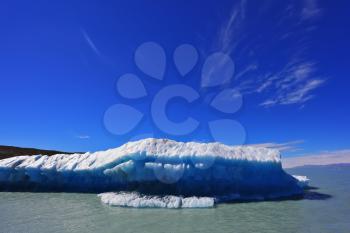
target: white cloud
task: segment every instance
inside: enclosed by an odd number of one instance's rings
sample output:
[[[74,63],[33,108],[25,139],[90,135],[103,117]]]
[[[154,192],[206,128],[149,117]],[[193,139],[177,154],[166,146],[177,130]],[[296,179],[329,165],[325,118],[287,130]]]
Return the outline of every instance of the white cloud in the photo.
[[[263,83],[256,88],[256,92],[260,93],[267,89],[269,87],[274,84],[274,81],[278,79],[278,76],[269,74],[265,76],[265,79],[263,76],[262,80],[263,78]]]
[[[90,139],[90,136],[88,135],[78,135],[77,138],[82,139]]]
[[[321,14],[322,10],[319,6],[318,1],[316,0],[304,0],[303,9],[302,7],[301,16],[302,20],[306,20],[311,19],[317,17]]]
[[[95,54],[101,57],[103,57],[101,53],[98,48],[97,48],[95,44],[87,33],[84,29],[81,29],[81,31],[85,40],[89,46],[93,51]]]
[[[283,143],[270,143],[252,144],[248,146],[251,146],[267,148],[276,149],[280,151],[281,152],[293,152],[301,150],[302,149],[297,146],[304,143],[304,141],[302,140],[294,140],[296,141],[291,141]]]
[[[310,94],[310,92],[322,85],[324,82],[324,80],[318,79],[310,79],[312,80],[308,80],[304,83],[295,87],[289,86],[292,90],[284,92],[280,92],[275,98],[266,100],[259,105],[266,107],[270,107],[276,105],[283,105],[298,104],[302,104],[313,98],[313,95]]]
[[[241,78],[242,77],[243,77],[248,73],[252,71],[254,71],[258,69],[258,65],[257,63],[253,63],[251,64],[250,64],[243,69],[238,73],[236,74],[234,78],[236,79],[236,80]]]
[[[240,64],[240,67],[236,67],[236,73],[235,77],[236,87],[244,95],[253,94],[260,95],[262,99],[260,105],[265,108],[280,105],[296,105],[305,106],[305,103],[310,100],[315,96],[314,91],[324,84],[325,80],[318,73],[318,68],[316,63],[305,58],[305,52],[308,48],[308,36],[315,26],[314,21],[304,22],[305,20],[315,18],[320,15],[321,11],[317,0],[301,0],[301,6],[294,2],[286,5],[280,16],[280,20],[270,26],[275,26],[282,30],[274,33],[264,33],[256,35],[252,33],[247,22],[254,20],[258,22],[260,17],[264,17],[264,15],[258,15],[253,19],[247,19],[248,5],[246,0],[242,0],[235,5],[226,21],[219,30],[219,34],[216,47],[220,50],[228,54],[232,54],[235,60],[248,60],[249,64]],[[264,66],[264,62],[257,60],[253,49],[264,47],[264,50],[269,50],[268,46],[265,40],[264,35],[277,44],[284,40],[293,40],[291,43],[296,47],[285,49],[292,51],[283,58],[286,62],[283,66],[283,60],[276,63],[277,64],[282,63],[281,67],[273,68]],[[272,10],[264,3],[265,9],[264,14],[270,14],[267,9]]]
[[[265,107],[270,107],[278,105],[305,104],[304,103],[313,98],[312,91],[320,87],[326,80],[317,77],[314,73],[316,72],[316,64],[311,62],[301,61],[294,61],[289,63],[281,70],[275,73],[270,72],[264,75],[260,75],[254,79],[247,79],[239,83],[238,88],[243,94],[260,94],[265,92],[268,97],[259,105]]]
[[[268,97],[259,105],[265,107],[271,107],[277,105],[304,104],[314,96],[310,93],[325,83],[325,80],[316,76],[315,73],[317,69],[315,63],[304,61],[298,61],[297,59],[293,59],[293,61],[288,63],[284,68],[277,72],[269,72],[264,75],[261,75],[252,79],[247,79],[243,82],[239,82],[238,89],[244,94],[260,94],[265,92]]]
[[[247,0],[241,0],[236,3],[232,9],[228,18],[222,25],[219,29],[216,46],[218,50],[227,54],[231,54],[239,42],[242,38],[241,35],[241,31],[244,27],[244,23],[246,16],[247,6]]]
[[[316,154],[298,157],[284,158],[282,158],[282,166],[285,168],[289,168],[302,166],[309,165],[322,165],[341,164],[345,164],[350,163],[350,149],[346,149],[348,150],[327,151]]]

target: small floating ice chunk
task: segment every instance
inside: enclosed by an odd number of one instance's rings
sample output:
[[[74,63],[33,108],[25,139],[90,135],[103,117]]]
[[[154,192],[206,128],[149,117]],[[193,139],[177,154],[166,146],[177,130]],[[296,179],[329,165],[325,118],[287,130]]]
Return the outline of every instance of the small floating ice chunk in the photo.
[[[190,197],[172,196],[174,195],[161,196],[143,195],[136,192],[116,192],[118,193],[111,192],[106,193],[102,193],[98,195],[103,203],[112,206],[126,207],[143,208],[209,208],[214,207],[215,203],[214,198],[206,197]]]
[[[215,203],[214,198],[210,197],[189,197],[187,198],[183,198],[182,201],[182,208],[203,208],[214,207]]]

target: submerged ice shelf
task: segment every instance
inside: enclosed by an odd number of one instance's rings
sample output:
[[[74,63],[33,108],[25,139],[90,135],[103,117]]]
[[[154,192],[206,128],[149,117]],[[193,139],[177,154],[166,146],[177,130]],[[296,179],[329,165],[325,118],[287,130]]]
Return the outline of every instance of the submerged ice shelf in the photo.
[[[127,143],[118,148],[100,152],[68,155],[62,154],[51,156],[40,155],[32,156],[21,156],[0,160],[0,190],[60,191],[79,192],[101,192],[136,191],[141,195],[153,195],[157,197],[181,196],[181,203],[186,203],[188,197],[219,197],[223,200],[232,200],[271,199],[299,195],[303,193],[303,182],[286,173],[282,168],[279,152],[271,149],[243,146],[232,147],[217,143],[202,143],[190,142],[186,143],[163,139],[145,139],[139,141]],[[140,196],[135,202],[144,203],[144,196]],[[102,196],[104,201],[106,196]]]

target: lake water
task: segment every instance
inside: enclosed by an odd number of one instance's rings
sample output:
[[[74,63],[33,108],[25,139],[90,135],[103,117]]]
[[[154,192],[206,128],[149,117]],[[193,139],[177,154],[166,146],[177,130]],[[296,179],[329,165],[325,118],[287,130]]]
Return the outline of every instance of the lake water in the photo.
[[[4,192],[0,193],[0,232],[8,233],[17,232],[35,233],[46,232],[124,232],[237,232],[258,233],[269,232],[318,233],[329,232],[346,233],[350,232],[350,166],[307,167],[291,169],[287,171],[292,174],[307,175],[311,180],[311,185],[319,188],[310,191],[318,193],[308,195],[306,199],[300,200],[222,204],[212,209],[139,209],[112,207],[103,205],[95,194],[53,193],[16,193]]]

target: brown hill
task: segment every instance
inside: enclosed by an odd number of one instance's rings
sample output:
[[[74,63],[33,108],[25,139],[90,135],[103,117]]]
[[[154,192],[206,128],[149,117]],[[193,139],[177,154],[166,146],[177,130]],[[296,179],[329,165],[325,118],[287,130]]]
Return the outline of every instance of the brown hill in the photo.
[[[11,157],[23,155],[37,155],[39,154],[46,155],[63,154],[72,154],[74,153],[68,152],[64,152],[52,150],[44,150],[32,148],[25,148],[10,146],[0,146],[0,159],[10,158]]]

